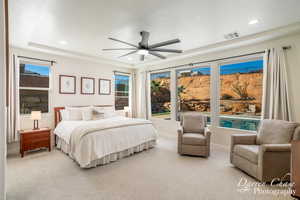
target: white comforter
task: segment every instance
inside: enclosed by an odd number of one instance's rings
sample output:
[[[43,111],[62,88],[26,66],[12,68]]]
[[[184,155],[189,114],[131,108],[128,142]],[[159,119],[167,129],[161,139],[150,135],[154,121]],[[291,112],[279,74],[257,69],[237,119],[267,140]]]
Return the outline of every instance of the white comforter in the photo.
[[[91,161],[102,158],[107,155],[128,149],[150,141],[156,140],[157,136],[156,130],[149,120],[127,118],[118,116],[119,117],[114,117],[105,119],[89,121],[64,121],[60,122],[54,131],[55,134],[62,139],[70,146],[70,156],[78,162],[81,167],[88,165]]]

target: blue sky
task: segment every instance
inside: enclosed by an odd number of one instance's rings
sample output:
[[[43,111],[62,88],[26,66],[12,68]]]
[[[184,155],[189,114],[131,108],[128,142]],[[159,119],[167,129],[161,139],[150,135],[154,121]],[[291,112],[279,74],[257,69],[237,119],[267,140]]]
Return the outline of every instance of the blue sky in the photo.
[[[253,71],[262,70],[263,68],[263,60],[255,60],[257,61],[252,61],[241,63],[234,64],[224,65],[220,67],[220,71],[221,75],[226,74],[243,73],[248,73]]]
[[[157,73],[151,74],[151,80],[153,80],[157,78],[170,78],[170,72],[160,72],[162,73]]]
[[[224,65],[223,64],[220,68],[220,73],[221,75],[228,74],[243,73],[247,73],[263,69],[263,60],[255,60],[257,61],[252,61],[240,63]],[[170,72],[164,72],[160,73],[157,73],[151,74],[151,80],[158,78],[169,78],[170,76]],[[199,68],[195,68],[190,70],[193,72],[200,72],[205,75],[209,75],[211,72],[211,71],[209,67],[203,67]],[[181,70],[178,72],[189,70],[187,69],[183,69],[185,70]]]
[[[126,84],[128,85],[129,83],[129,76],[120,75],[116,75],[116,84],[121,84],[119,83]]]
[[[28,71],[35,72],[41,75],[49,75],[49,67],[41,66],[33,65],[29,64],[25,64],[25,70]]]

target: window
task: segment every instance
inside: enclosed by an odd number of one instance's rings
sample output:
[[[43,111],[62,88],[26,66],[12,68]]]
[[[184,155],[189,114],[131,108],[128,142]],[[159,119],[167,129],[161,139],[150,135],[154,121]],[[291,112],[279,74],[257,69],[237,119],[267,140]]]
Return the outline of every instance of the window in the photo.
[[[171,102],[170,93],[170,72],[163,72],[159,73],[155,73],[151,74],[150,78],[151,82],[151,109],[152,117],[167,119],[170,119]]]
[[[129,106],[129,94],[130,80],[130,76],[126,75],[120,75],[116,74],[115,77],[115,109],[118,110],[122,110],[125,108],[123,107]]]
[[[29,114],[33,111],[42,111],[42,113],[49,113],[49,101],[50,71],[50,67],[48,66],[29,64],[22,64],[21,62],[19,70],[19,85],[20,107],[20,114]]]
[[[223,127],[235,128],[249,130],[257,130],[261,117],[262,98],[263,86],[263,60],[259,59],[261,60],[256,60],[234,63],[220,65],[220,117],[219,115],[220,122],[220,126]]]
[[[197,67],[199,68],[194,68],[179,70],[177,70],[177,113],[179,118],[181,112],[191,111],[195,111],[203,113],[205,115],[209,116],[211,108],[210,103],[211,98],[210,91],[210,80],[211,72],[210,67]],[[210,120],[208,117],[208,121]]]
[[[164,118],[164,119],[172,117],[172,120],[179,120],[179,117],[182,112],[199,112],[207,116],[207,123],[214,127],[219,127],[240,129],[253,131],[258,129],[261,119],[263,84],[263,59],[261,54],[242,57],[235,59],[223,61],[219,60],[210,62],[201,66],[190,66],[171,69],[167,71],[150,74],[150,79],[149,83],[151,87],[149,94],[151,98],[151,105],[152,117]],[[171,105],[176,105],[173,111]],[[175,114],[170,115],[170,111]]]

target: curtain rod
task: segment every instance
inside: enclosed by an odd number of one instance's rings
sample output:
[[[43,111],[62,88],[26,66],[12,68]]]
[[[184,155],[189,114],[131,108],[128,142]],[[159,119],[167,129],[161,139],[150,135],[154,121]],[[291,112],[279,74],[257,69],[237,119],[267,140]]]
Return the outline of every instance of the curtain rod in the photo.
[[[22,56],[18,56],[18,58],[22,58],[35,60],[39,61],[48,62],[52,63],[50,64],[53,65],[53,63],[58,63],[55,61],[51,60],[41,59],[30,57]]]
[[[235,56],[225,57],[217,59],[209,60],[198,62],[193,63],[185,64],[169,67],[158,69],[146,71],[151,73],[152,72],[164,70],[168,69],[172,69],[186,66],[190,66],[202,64],[206,63],[219,61],[228,59],[232,59],[242,57],[254,55],[259,54],[265,53],[265,49],[264,51],[261,51],[245,54]],[[282,47],[283,50],[287,50],[291,49],[291,46],[286,46]]]
[[[127,74],[131,75],[133,73],[119,71],[113,71],[114,73],[118,73]]]

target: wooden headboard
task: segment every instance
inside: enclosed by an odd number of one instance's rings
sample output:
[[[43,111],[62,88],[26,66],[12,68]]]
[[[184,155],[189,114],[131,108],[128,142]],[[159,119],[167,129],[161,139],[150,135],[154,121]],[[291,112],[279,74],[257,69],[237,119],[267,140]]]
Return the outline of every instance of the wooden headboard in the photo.
[[[55,127],[56,127],[61,120],[61,115],[60,110],[62,110],[66,108],[64,107],[54,107],[54,113]],[[94,107],[113,107],[113,105],[94,105]],[[76,108],[85,107],[89,107],[87,106],[69,106],[72,107]]]

